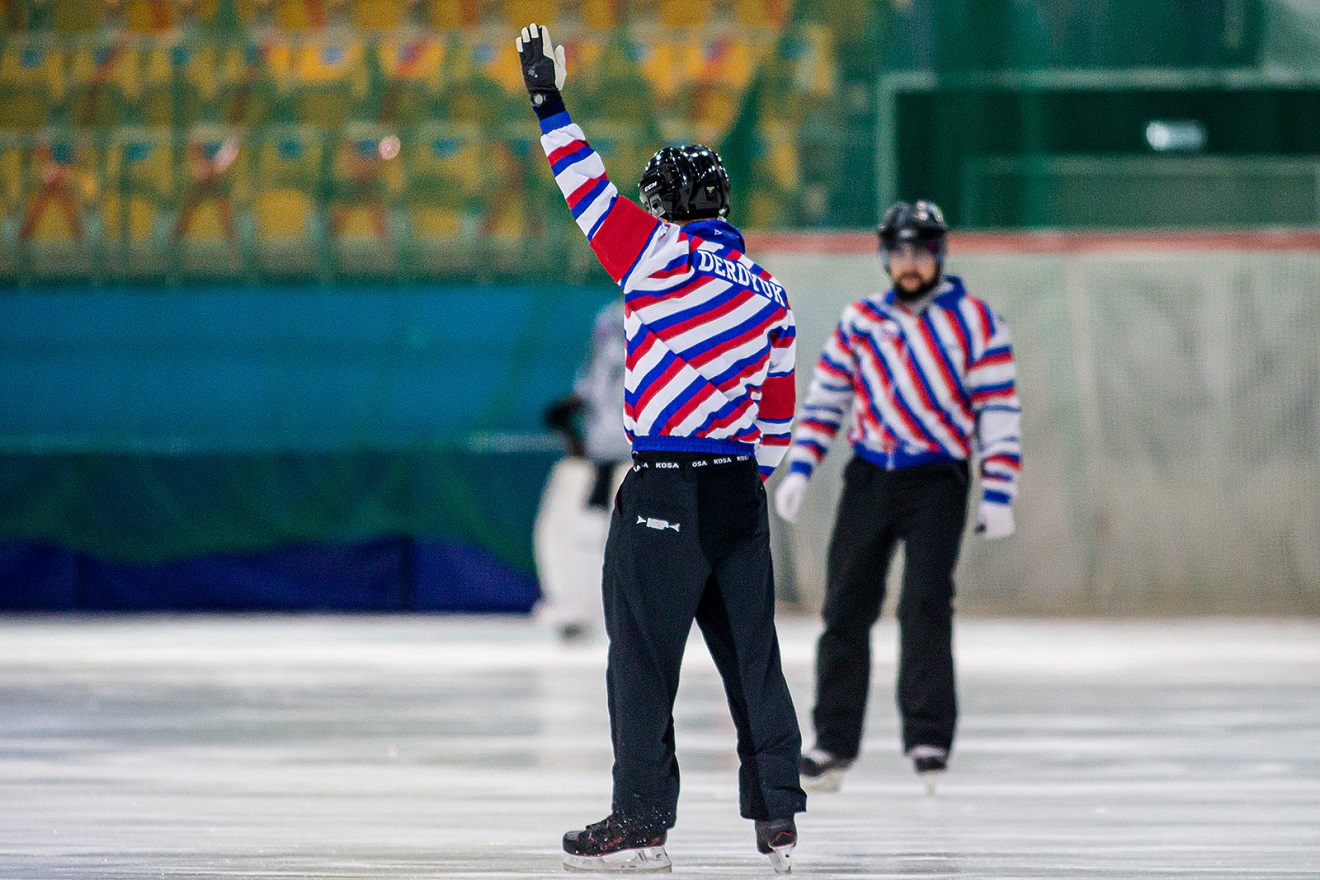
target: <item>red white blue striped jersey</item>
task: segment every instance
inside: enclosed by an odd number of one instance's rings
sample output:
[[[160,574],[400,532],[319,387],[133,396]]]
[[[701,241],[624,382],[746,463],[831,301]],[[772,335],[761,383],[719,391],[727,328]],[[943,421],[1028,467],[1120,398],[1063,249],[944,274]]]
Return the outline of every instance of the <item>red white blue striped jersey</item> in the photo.
[[[627,346],[624,423],[634,451],[661,450],[755,455],[763,477],[772,473],[788,449],[795,402],[794,368],[796,329],[785,291],[772,275],[745,256],[740,232],[724,220],[705,220],[679,225],[659,220],[620,195],[607,176],[602,161],[565,111],[541,119],[542,145],[571,212],[604,268],[623,289]]]
[[[849,305],[824,347],[800,416],[789,458],[791,470],[809,475],[826,454],[851,405],[852,425],[848,437],[858,455],[888,469],[938,461],[979,459],[983,494],[987,501],[1011,503],[1021,466],[1020,408],[1015,385],[1015,366],[1007,323],[982,301],[968,294],[959,278],[948,275],[928,306],[914,314],[898,302],[892,290]]]

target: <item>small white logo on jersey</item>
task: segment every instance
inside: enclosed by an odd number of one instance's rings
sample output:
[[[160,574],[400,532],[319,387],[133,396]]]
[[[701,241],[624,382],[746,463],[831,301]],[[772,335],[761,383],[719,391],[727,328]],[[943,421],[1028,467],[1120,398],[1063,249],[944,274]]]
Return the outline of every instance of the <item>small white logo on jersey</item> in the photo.
[[[639,515],[637,519],[637,524],[645,524],[649,529],[660,530],[671,529],[676,532],[680,531],[680,523],[671,523],[666,520],[655,518],[644,517]]]

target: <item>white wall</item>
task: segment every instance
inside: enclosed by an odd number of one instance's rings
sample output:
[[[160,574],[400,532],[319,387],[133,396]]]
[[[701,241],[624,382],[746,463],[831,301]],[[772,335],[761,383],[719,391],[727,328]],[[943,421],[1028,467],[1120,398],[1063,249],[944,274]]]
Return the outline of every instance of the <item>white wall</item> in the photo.
[[[1007,319],[1013,332],[1023,409],[1024,463],[1015,537],[993,544],[968,533],[958,575],[959,609],[996,613],[1320,613],[1320,253],[1313,249],[1209,249],[1197,244],[1064,249],[958,254],[956,244],[947,266]],[[886,283],[875,255],[772,250],[757,255],[788,288],[799,326],[799,395],[805,394],[815,359],[845,304]],[[815,607],[823,596],[824,558],[848,448],[841,435],[814,482],[799,524],[775,528],[783,592]]]

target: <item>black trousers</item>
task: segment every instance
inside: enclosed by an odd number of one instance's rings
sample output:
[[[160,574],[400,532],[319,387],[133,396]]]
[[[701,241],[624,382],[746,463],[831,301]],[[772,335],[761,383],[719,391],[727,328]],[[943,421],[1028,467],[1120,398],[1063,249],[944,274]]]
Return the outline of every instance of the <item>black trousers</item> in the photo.
[[[816,704],[812,715],[819,747],[843,758],[855,758],[859,751],[870,680],[870,631],[879,617],[888,569],[897,541],[905,542],[905,563],[897,612],[900,646],[897,696],[905,751],[920,743],[950,749],[953,740],[957,713],[952,645],[953,577],[965,524],[969,484],[967,463],[930,464],[890,472],[857,457],[845,469],[845,482],[828,553],[826,598],[822,611],[825,627],[818,644]]]
[[[684,651],[694,620],[699,627],[722,678],[737,734],[741,815],[754,819],[784,818],[805,810],[805,795],[799,785],[797,759],[802,745],[794,708],[783,674],[774,620],[774,597],[765,493],[753,458],[669,453],[641,453],[619,489],[605,553],[604,601],[609,642],[607,684],[614,757],[613,812],[646,824],[674,826],[679,789],[679,770],[675,755],[673,709]]]

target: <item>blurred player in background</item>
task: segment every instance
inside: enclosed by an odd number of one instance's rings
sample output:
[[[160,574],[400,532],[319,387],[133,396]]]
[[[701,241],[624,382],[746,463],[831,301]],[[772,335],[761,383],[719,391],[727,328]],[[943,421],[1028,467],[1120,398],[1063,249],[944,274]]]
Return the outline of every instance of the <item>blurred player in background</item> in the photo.
[[[1019,409],[1008,327],[1002,318],[965,290],[960,278],[943,275],[947,228],[938,206],[920,201],[892,205],[878,228],[880,254],[893,287],[848,306],[819,358],[789,454],[790,470],[776,492],[776,509],[785,520],[795,521],[813,473],[851,409],[853,458],[844,471],[844,485],[828,553],[823,633],[818,644],[814,748],[802,755],[802,782],[809,789],[836,791],[859,750],[870,679],[870,632],[879,615],[890,561],[898,541],[905,545],[905,563],[897,612],[900,632],[898,695],[904,750],[932,793],[935,774],[945,770],[954,735],[957,712],[952,648],[953,576],[965,524],[971,459],[979,456],[981,492],[976,529],[992,540],[1014,532],[1012,505],[1020,466]]]
[[[737,732],[741,815],[754,820],[757,847],[781,872],[789,869],[788,853],[796,843],[795,814],[806,807],[797,767],[801,741],[793,705],[781,668],[776,630],[766,497],[762,483],[787,452],[794,401],[795,328],[785,292],[770,274],[746,257],[741,233],[724,219],[729,205],[728,178],[718,157],[706,146],[667,147],[655,154],[642,174],[639,190],[646,211],[620,196],[559,95],[565,79],[564,48],[552,46],[546,29],[531,25],[517,41],[525,80],[542,132],[541,143],[574,218],[607,272],[623,288],[627,345],[624,419],[635,461],[621,485],[605,548],[604,597],[609,648],[607,688],[615,762],[612,812],[606,819],[563,837],[565,867],[583,870],[670,870],[664,843],[676,817],[680,778],[675,755],[673,710],[683,653],[695,620],[722,677]]]
[[[547,482],[534,527],[533,540],[537,568],[544,596],[537,610],[566,643],[590,638],[603,624],[601,572],[613,498],[631,457],[631,446],[623,424],[625,355],[624,306],[616,299],[597,314],[587,357],[578,372],[573,393],[552,403],[545,413],[545,424],[563,436],[568,454],[554,466]]]

